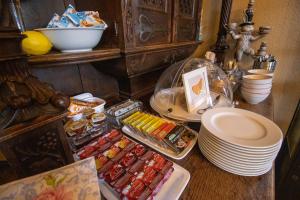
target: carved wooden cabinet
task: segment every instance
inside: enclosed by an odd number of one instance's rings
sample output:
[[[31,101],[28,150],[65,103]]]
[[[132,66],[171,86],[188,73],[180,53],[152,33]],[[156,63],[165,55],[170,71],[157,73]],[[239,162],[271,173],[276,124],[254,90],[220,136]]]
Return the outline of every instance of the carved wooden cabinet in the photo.
[[[174,22],[174,31],[173,40],[177,42],[189,41],[193,41],[197,37],[199,21],[198,21],[200,18],[201,10],[199,7],[200,2],[196,0],[175,0],[174,13],[173,24]]]
[[[126,13],[126,20],[123,20],[123,26],[125,29],[124,31],[126,36],[125,45],[126,48],[130,48],[141,47],[151,45],[169,43],[171,42],[171,29],[172,17],[171,2],[170,0],[152,1],[143,0],[141,1],[133,0],[135,1],[123,1],[124,12]]]
[[[195,49],[200,42],[197,38],[199,32],[201,8],[202,4],[202,0],[126,0],[116,1],[118,0],[101,1],[101,4],[95,0],[86,1],[82,0],[75,0],[75,4],[78,9],[85,10],[98,10],[109,25],[108,32],[112,33],[109,38],[116,37],[117,45],[120,47],[122,56],[119,60],[92,63],[96,68],[117,78],[119,84],[120,96],[126,98],[131,97],[138,98],[153,91],[154,86],[162,71],[171,64],[177,61],[185,58],[192,54]],[[106,14],[109,8],[112,13]],[[106,40],[108,35],[104,35],[104,40]]]

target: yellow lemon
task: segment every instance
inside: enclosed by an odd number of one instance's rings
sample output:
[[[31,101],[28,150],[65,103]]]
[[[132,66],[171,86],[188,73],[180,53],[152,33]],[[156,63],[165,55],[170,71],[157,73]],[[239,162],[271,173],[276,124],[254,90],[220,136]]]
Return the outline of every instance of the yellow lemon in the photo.
[[[50,42],[46,36],[39,32],[35,31],[26,31],[21,34],[23,34],[27,36],[27,37],[23,39],[21,44],[24,52],[30,55],[42,55],[47,53],[51,50],[52,46],[51,42]]]

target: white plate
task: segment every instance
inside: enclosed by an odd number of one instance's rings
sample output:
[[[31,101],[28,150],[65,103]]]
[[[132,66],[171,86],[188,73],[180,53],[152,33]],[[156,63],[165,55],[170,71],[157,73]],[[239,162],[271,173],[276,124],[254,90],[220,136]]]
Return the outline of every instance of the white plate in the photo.
[[[173,166],[174,170],[172,174],[169,178],[163,185],[163,186],[156,196],[154,196],[154,199],[161,200],[168,200],[170,199],[175,200],[179,199],[180,195],[181,195],[190,179],[190,173],[186,170],[180,166],[174,163],[173,162]],[[119,199],[115,192],[103,181],[101,179],[99,182],[101,192],[106,199],[113,200],[117,200]]]
[[[243,153],[257,154],[261,153],[261,154],[273,152],[279,149],[280,149],[282,140],[281,142],[280,140],[278,144],[273,146],[274,147],[262,148],[250,148],[238,146],[227,142],[215,136],[208,131],[203,127],[200,130],[199,135],[197,136],[203,135],[216,145],[223,146],[232,150],[237,151]]]
[[[198,140],[199,145],[204,143],[212,151],[219,155],[227,157],[232,159],[237,160],[248,162],[252,162],[256,163],[269,161],[270,160],[274,158],[272,157],[276,157],[279,150],[279,149],[276,151],[272,153],[265,155],[253,155],[241,154],[237,153],[234,151],[229,151],[228,149],[224,148],[223,149],[218,146],[216,146],[212,144],[208,141],[204,139],[201,141]]]
[[[226,166],[223,164],[216,162],[204,153],[203,154],[210,162],[218,167],[223,170],[231,173],[243,176],[259,176],[264,174],[268,172],[272,167],[272,165],[268,166],[267,168],[260,171],[254,172],[249,172],[249,170],[246,172],[236,169]]]
[[[202,149],[206,153],[212,157],[216,160],[222,163],[227,164],[230,166],[234,167],[238,167],[242,169],[259,169],[263,168],[271,163],[272,163],[276,156],[274,156],[268,160],[258,161],[256,163],[249,160],[243,160],[236,157],[231,157],[227,155],[221,154],[213,150],[208,146],[204,143],[200,143],[200,149]]]
[[[246,167],[242,165],[240,165],[236,163],[224,162],[218,158],[217,158],[213,155],[210,154],[202,148],[202,150],[201,150],[203,154],[208,160],[212,161],[232,170],[241,171],[239,172],[248,173],[256,173],[262,171],[268,167],[269,167],[272,162],[269,163],[258,167],[252,166],[248,166]]]
[[[222,162],[211,155],[201,147],[200,149],[203,155],[212,163],[218,167],[219,167],[224,170],[228,171],[232,173],[239,173],[239,175],[243,175],[240,173],[247,174],[257,175],[257,173],[265,172],[265,171],[271,167],[273,163],[271,161],[269,165],[265,165],[264,167],[257,169],[246,168],[235,165],[234,165],[231,163],[226,163]]]
[[[202,114],[197,113],[196,111],[194,112],[188,112],[185,99],[184,88],[182,87],[176,87],[174,88],[170,88],[162,90],[156,93],[155,96],[153,95],[150,100],[150,104],[153,109],[161,115],[169,118],[178,120],[183,121],[196,122],[200,122]],[[218,101],[215,106],[216,107],[232,107],[233,105],[222,95],[220,95],[220,97]],[[210,92],[213,100],[218,94],[213,92]],[[206,106],[200,105],[199,107],[208,107]],[[172,110],[172,112],[169,112],[170,107]]]
[[[229,152],[228,150],[224,149],[220,149],[220,148],[210,144],[208,141],[203,139],[202,141],[198,140],[198,144],[201,145],[205,145],[209,150],[209,151],[213,153],[229,159],[238,161],[242,162],[257,163],[267,162],[274,159],[276,156],[278,152],[278,151],[263,157],[260,155],[256,155],[258,156],[252,155],[250,156],[246,154],[240,155],[242,154],[237,154],[234,152]]]
[[[244,147],[249,148],[267,148],[276,146],[282,139],[283,135],[281,130],[275,123],[268,119],[256,113],[241,109],[233,108],[215,108],[205,112],[202,116],[202,124],[210,133],[223,140],[227,142],[235,145]]]
[[[179,160],[184,158],[192,149],[196,143],[197,141],[197,133],[194,131],[190,129],[187,129],[196,135],[195,136],[195,137],[190,143],[183,151],[178,154],[171,150],[167,148],[165,148],[159,145],[154,142],[147,139],[135,133],[129,128],[125,125],[124,127],[123,125],[122,131],[127,135],[133,138],[155,150],[167,156],[176,160]]]
[[[229,143],[227,143],[217,138],[216,138],[208,132],[204,131],[204,127],[200,132],[198,136],[202,136],[205,138],[206,142],[207,140],[215,146],[217,146],[217,148],[225,149],[229,151],[229,152],[233,151],[233,152],[238,154],[245,155],[245,154],[250,156],[253,155],[267,155],[275,152],[279,150],[281,146],[281,143],[274,147],[266,149],[255,149],[245,148],[233,145]]]

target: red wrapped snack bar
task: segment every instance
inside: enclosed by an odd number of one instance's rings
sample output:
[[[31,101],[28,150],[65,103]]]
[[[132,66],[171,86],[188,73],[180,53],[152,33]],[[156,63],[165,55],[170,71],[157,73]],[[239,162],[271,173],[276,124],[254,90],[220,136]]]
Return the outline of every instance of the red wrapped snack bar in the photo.
[[[144,175],[142,179],[145,184],[145,185],[149,186],[147,185],[151,185],[150,184],[156,176],[157,172],[152,168],[150,167],[146,167],[144,170]]]
[[[132,153],[128,153],[121,159],[120,163],[121,165],[127,168],[128,167],[134,163],[137,159],[137,157]]]
[[[84,159],[92,155],[92,153],[96,150],[95,146],[85,146],[83,151],[79,152],[79,155],[80,159]]]
[[[171,167],[172,169],[173,163],[171,161],[167,161],[167,162],[159,172],[164,175],[168,172]]]
[[[99,137],[97,141],[97,144],[95,145],[98,149],[99,148],[103,145],[109,142],[104,138],[106,137]]]
[[[152,191],[148,188],[145,185],[141,180],[137,179],[130,184],[125,187],[122,191],[123,199],[134,200],[138,200],[136,199],[142,200],[146,199],[151,195]]]
[[[103,177],[103,173],[107,172],[113,165],[114,163],[112,161],[108,161],[107,163],[102,166],[103,167],[99,169],[98,172],[99,177],[102,178]]]
[[[135,155],[139,157],[143,155],[146,151],[145,147],[143,145],[137,144],[133,150],[132,151]]]
[[[109,150],[106,151],[102,154],[111,159],[115,157],[121,150],[117,147],[116,146],[112,146]]]
[[[166,159],[161,156],[162,155],[156,154],[153,156],[153,161],[155,161],[153,165],[153,167],[156,171],[160,171],[165,165],[166,161]]]
[[[112,184],[114,188],[117,192],[121,192],[124,187],[128,184],[130,183],[131,179],[134,176],[129,173],[125,173],[124,176],[123,176],[116,181]]]
[[[143,170],[144,171],[139,172],[134,179],[138,179],[142,180],[145,185],[148,186],[153,180],[156,176],[157,172],[151,167],[147,166],[145,166]]]
[[[105,156],[101,154],[95,157],[96,169],[98,170],[104,166],[104,163],[105,165],[108,161],[108,158]]]
[[[140,159],[144,161],[152,159],[154,155],[154,152],[150,150],[146,152]]]
[[[116,163],[117,162],[122,158],[124,157],[124,156],[127,152],[123,150],[116,155],[116,156],[111,159],[112,161]]]
[[[163,179],[164,176],[161,174],[159,172],[148,186],[151,190],[154,190],[160,183]]]
[[[129,144],[124,148],[124,151],[128,152],[132,150],[135,146],[135,144],[133,142]]]
[[[153,191],[152,195],[155,195],[159,192],[163,185],[169,178],[171,176],[174,169],[172,168],[171,167],[165,175],[164,175],[162,180],[156,185],[155,189],[153,189]],[[153,185],[148,187],[150,187],[150,188],[155,186]]]
[[[131,143],[131,142],[128,138],[124,137],[122,137],[120,141],[116,142],[114,145],[122,149],[123,149],[127,146],[129,146],[127,145]]]
[[[106,135],[105,136],[107,140],[111,142],[115,142],[121,139],[122,138],[122,134],[118,131],[119,130],[113,129],[111,132]]]
[[[104,178],[107,183],[110,183],[116,180],[124,174],[125,172],[124,168],[119,164],[114,164],[111,169],[110,169],[106,172],[104,174]]]
[[[145,161],[139,160],[133,164],[129,169],[128,171],[132,174],[134,174],[134,173],[139,171],[142,170],[144,165]]]

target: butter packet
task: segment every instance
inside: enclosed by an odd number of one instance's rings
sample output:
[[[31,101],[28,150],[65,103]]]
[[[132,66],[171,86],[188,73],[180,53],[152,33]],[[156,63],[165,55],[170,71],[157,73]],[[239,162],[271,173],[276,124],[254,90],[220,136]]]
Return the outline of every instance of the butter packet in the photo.
[[[58,24],[60,20],[60,16],[59,15],[55,13],[49,23],[48,22],[47,28],[56,28],[56,24]]]
[[[47,28],[68,28],[75,27],[72,22],[71,22],[66,18],[68,17],[62,16],[61,18],[58,14],[54,14],[54,15],[50,21],[47,26]]]
[[[70,4],[68,6],[62,15],[62,17],[55,13],[54,15],[48,24],[47,28],[63,28],[76,27],[76,24],[72,24],[74,23],[68,19],[68,15],[71,14],[73,14],[77,12],[74,7]],[[79,24],[78,25],[79,27]]]
[[[79,13],[81,12],[77,12],[75,13],[69,13],[65,16],[76,26],[79,27],[80,25],[81,17]]]
[[[99,27],[106,28],[107,26],[105,22],[99,17],[99,13],[96,11],[81,11],[83,12],[69,13],[68,12],[67,16],[70,21],[77,26],[84,27]]]
[[[85,19],[81,21],[81,26],[88,27],[92,27],[90,26],[97,27],[102,27],[106,28],[107,26],[105,22],[101,19],[98,12],[96,11],[86,11],[84,12],[86,17],[85,18]]]
[[[57,27],[60,28],[70,28],[75,27],[73,23],[69,21],[67,17],[63,16],[62,16],[59,22],[58,24],[57,22]]]
[[[75,8],[74,8],[70,3],[62,15],[62,16],[66,16],[65,17],[69,14],[76,13],[77,12]]]

